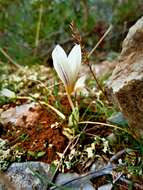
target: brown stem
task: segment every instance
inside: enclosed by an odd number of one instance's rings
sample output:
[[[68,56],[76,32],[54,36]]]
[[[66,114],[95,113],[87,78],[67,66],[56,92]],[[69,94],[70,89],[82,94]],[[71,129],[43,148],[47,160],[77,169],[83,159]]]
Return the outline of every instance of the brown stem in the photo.
[[[87,61],[90,71],[92,74],[96,82],[99,89],[100,89],[104,96],[107,100],[109,103],[109,100],[105,93],[98,80],[95,74],[92,69],[91,64],[90,66],[88,59],[89,61],[89,58],[96,49],[101,43],[107,35],[111,30],[112,29],[112,25],[110,25],[106,32],[104,34],[97,43],[94,47],[89,53],[87,57]]]
[[[111,30],[112,29],[112,25],[110,25],[106,32],[104,34],[97,43],[94,47],[89,53],[88,56],[88,60],[89,58],[97,48],[105,38]]]
[[[91,65],[88,63],[88,68],[89,66],[90,72],[91,72],[93,76],[95,81],[96,81],[98,87],[106,98],[108,101],[108,98],[105,93],[98,80],[95,75],[93,70],[92,69]]]

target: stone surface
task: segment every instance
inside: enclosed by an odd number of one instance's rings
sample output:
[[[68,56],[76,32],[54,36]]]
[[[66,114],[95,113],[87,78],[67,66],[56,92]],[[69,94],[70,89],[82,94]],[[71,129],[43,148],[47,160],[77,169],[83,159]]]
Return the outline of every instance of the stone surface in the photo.
[[[113,186],[110,182],[109,184],[104,185],[98,188],[98,190],[112,190]]]
[[[83,181],[81,180],[74,181],[66,185],[62,186],[63,187],[76,190],[82,190],[80,189],[87,190],[94,190],[94,189],[93,185],[89,179],[87,179]],[[59,187],[62,184],[64,184],[69,181],[76,178],[77,177],[79,177],[79,175],[75,173],[66,173],[62,174],[62,173],[58,175],[56,179],[56,183]],[[53,188],[56,190],[60,190],[60,188]]]
[[[1,121],[1,122],[3,125],[8,123],[9,122],[13,123],[15,125],[19,126],[23,125],[23,119],[21,119],[25,116],[27,116],[26,121],[27,119],[27,122],[31,123],[35,121],[34,119],[37,115],[35,117],[35,113],[33,114],[30,110],[30,108],[34,108],[35,107],[35,103],[34,102],[32,103],[28,103],[18,106],[17,106],[13,108],[11,108],[1,113],[0,117]],[[34,118],[33,116],[34,114]]]
[[[136,131],[136,133],[143,130],[143,17],[137,21],[135,25],[131,27],[123,43],[121,55],[117,61],[117,65],[112,74],[112,75],[107,84],[107,93],[111,98],[119,107],[128,121],[130,126],[131,130]]]
[[[40,162],[26,162],[22,163],[13,163],[8,169],[5,174],[10,179],[11,183],[15,186],[15,190],[31,190],[35,189],[40,190],[47,190],[48,186],[48,176],[50,179],[50,171],[49,173],[50,168],[48,164]]]
[[[123,112],[116,112],[118,113],[114,114],[108,118],[107,119],[108,122],[114,125],[124,126],[128,126],[128,122],[127,121],[122,113]]]
[[[0,190],[47,190],[48,188],[48,183],[50,182],[51,176],[52,174],[50,170],[50,166],[48,164],[40,162],[24,162],[22,163],[14,163],[10,166],[6,172],[2,174],[0,172]],[[85,180],[77,180],[70,183],[64,186],[66,188],[71,188],[76,190],[80,190],[82,186],[82,190],[94,190],[94,188],[90,180],[88,178]],[[64,174],[60,173],[57,177],[55,183],[60,187],[64,187],[61,185],[77,177],[79,177],[79,175],[75,173],[68,173]],[[52,189],[60,190],[60,188],[52,188],[51,186],[51,190]]]
[[[8,168],[6,172],[2,173],[0,173],[0,190],[48,190],[46,189],[53,190],[60,190],[61,188],[79,190],[81,189],[86,190],[95,190],[94,186],[90,180],[91,179],[95,179],[95,178],[110,174],[110,176],[115,168],[116,167],[111,164],[109,164],[104,167],[103,167],[99,164],[101,166],[94,166],[90,172],[80,175],[76,173],[59,173],[56,178],[55,183],[56,185],[53,184],[50,188],[48,185],[51,184],[52,175],[53,175],[51,168],[50,170],[50,165],[40,162],[25,162],[21,163],[14,163]],[[98,168],[102,167],[102,168],[98,170]],[[98,161],[95,165],[99,163]]]

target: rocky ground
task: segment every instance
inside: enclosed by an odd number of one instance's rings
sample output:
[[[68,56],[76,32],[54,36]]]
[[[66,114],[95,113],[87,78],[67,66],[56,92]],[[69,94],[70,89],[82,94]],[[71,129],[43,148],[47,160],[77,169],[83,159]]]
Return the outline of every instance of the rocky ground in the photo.
[[[0,164],[1,168],[0,181],[0,187],[2,190],[11,189],[24,189],[29,190],[36,189],[40,190],[53,189],[65,189],[70,188],[80,190],[80,189],[89,190],[96,189],[100,190],[123,189],[143,189],[142,168],[143,170],[142,155],[142,149],[143,111],[142,107],[143,95],[143,45],[142,37],[143,33],[143,18],[140,18],[134,26],[130,29],[128,34],[123,43],[122,51],[118,59],[107,67],[112,69],[116,66],[111,76],[106,84],[106,92],[112,103],[107,102],[98,89],[94,87],[95,83],[90,80],[91,74],[85,65],[82,69],[89,75],[87,82],[92,87],[92,91],[85,87],[83,95],[77,96],[77,100],[79,107],[79,111],[80,121],[77,128],[70,128],[68,125],[69,120],[67,118],[71,109],[61,86],[54,86],[52,90],[44,88],[37,95],[37,88],[41,89],[39,82],[36,77],[36,83],[28,82],[29,90],[34,97],[28,96],[24,97],[27,92],[26,84],[23,79],[17,84],[24,90],[20,92],[18,97],[12,101],[4,100],[6,103],[1,105],[0,114],[1,112],[0,138]],[[42,98],[44,93],[48,94],[44,100],[47,104],[43,104]],[[54,106],[60,108],[60,113],[49,104]],[[104,71],[104,63],[101,68],[105,75],[108,70]],[[116,116],[110,117],[112,113],[116,113]],[[48,80],[44,79],[47,86]],[[116,108],[112,105],[114,101]],[[41,76],[40,80],[44,80]],[[59,90],[62,93],[58,94]],[[50,75],[54,76],[48,71]]]

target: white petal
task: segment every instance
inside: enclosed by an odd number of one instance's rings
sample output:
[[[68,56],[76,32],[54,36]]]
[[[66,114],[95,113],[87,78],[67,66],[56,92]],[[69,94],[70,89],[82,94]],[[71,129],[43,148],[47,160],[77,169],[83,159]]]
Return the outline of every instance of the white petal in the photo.
[[[52,53],[53,63],[55,69],[59,77],[65,85],[68,85],[70,82],[70,71],[68,65],[68,61],[67,56],[65,52],[61,46],[59,45],[57,45],[53,51]]]
[[[4,88],[1,92],[1,95],[9,98],[15,98],[15,96],[16,96],[14,92],[8,89]]]
[[[69,55],[68,56],[68,63],[72,73],[72,77],[73,77],[75,81],[77,77],[80,69],[81,63],[81,49],[80,45],[78,45],[76,44],[72,49]]]
[[[77,80],[77,81],[74,88],[74,91],[76,91],[85,87],[85,85],[86,75],[85,75],[81,77]]]

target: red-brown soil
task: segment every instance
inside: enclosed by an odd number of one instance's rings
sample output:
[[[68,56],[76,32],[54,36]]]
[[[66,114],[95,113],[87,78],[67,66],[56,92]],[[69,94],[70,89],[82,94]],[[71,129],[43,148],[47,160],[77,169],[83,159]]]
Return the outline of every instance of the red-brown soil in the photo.
[[[31,108],[29,111],[28,115],[23,116],[23,118],[19,121],[19,125],[15,126],[11,124],[7,124],[4,128],[5,133],[3,134],[2,134],[1,138],[9,140],[10,144],[12,145],[16,145],[20,148],[27,153],[29,151],[36,152],[34,153],[43,151],[45,152],[44,156],[37,158],[37,161],[38,160],[50,163],[54,160],[58,158],[57,152],[58,152],[62,153],[64,150],[68,142],[68,140],[62,133],[62,126],[60,120],[57,115],[50,110],[44,109],[46,108],[37,107],[35,108]],[[31,156],[28,156],[28,154],[26,154],[26,159],[29,160],[35,160],[36,158]]]

